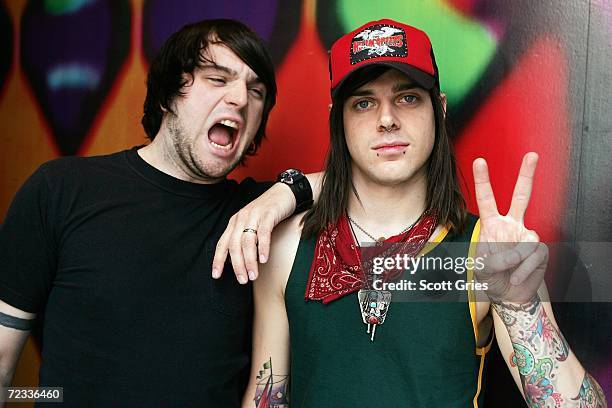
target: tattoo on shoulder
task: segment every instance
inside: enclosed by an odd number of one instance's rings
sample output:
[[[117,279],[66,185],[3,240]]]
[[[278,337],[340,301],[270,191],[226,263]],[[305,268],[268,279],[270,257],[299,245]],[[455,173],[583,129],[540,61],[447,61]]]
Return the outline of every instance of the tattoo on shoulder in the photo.
[[[289,399],[287,394],[288,390],[288,383],[289,375],[285,374],[277,374],[273,372],[273,367],[271,359],[264,363],[256,378],[257,382],[255,393],[254,402],[256,408],[289,408]]]
[[[27,331],[31,330],[34,324],[35,319],[26,319],[20,318],[13,316],[0,312],[0,325],[10,328],[23,331]]]

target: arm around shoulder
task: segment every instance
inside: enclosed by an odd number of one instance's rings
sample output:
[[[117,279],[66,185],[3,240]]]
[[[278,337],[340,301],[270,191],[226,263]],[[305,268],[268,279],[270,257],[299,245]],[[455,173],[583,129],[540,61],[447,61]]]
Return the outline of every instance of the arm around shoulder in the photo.
[[[278,224],[292,215],[296,207],[296,197],[288,185],[280,182],[275,184],[258,198],[244,207],[230,218],[226,229],[218,241],[213,262],[212,271],[213,278],[220,278],[224,263],[229,253],[234,272],[238,281],[244,284],[249,280],[255,280],[259,275],[259,266],[257,262],[266,263],[269,257],[271,233]],[[322,173],[313,173],[305,175],[308,181],[315,203],[318,198],[321,187]]]

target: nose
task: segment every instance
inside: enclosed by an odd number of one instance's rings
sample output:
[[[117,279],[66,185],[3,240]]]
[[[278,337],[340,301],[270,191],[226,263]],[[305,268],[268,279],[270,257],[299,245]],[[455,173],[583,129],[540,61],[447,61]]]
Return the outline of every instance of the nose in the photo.
[[[382,132],[389,132],[400,129],[400,123],[396,115],[396,113],[392,104],[387,102],[384,102],[380,105],[378,118],[377,123],[377,131]]]
[[[239,109],[243,108],[247,104],[248,98],[248,92],[247,87],[245,82],[239,81],[233,81],[235,82],[228,87],[226,96],[225,101],[227,104],[235,106]]]

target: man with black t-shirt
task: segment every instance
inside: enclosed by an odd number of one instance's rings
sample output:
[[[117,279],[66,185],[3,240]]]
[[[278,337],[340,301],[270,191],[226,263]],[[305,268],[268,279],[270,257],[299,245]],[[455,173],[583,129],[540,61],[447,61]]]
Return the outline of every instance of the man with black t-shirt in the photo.
[[[239,406],[249,363],[251,306],[251,286],[238,284],[230,272],[217,280],[210,279],[214,248],[231,215],[270,186],[248,179],[238,184],[225,176],[260,145],[270,109],[275,105],[276,89],[273,66],[261,40],[247,27],[232,20],[210,20],[186,26],[170,37],[150,67],[142,124],[152,143],[106,156],[83,158],[60,158],[44,164],[29,178],[16,195],[0,231],[0,386],[9,386],[20,353],[36,315],[44,311],[42,359],[39,385],[63,387],[64,403],[71,406],[185,406],[224,407]],[[274,209],[291,212],[295,203],[291,191],[279,183],[274,188]],[[256,223],[244,236],[256,235]],[[248,283],[245,275],[239,275],[240,284]]]

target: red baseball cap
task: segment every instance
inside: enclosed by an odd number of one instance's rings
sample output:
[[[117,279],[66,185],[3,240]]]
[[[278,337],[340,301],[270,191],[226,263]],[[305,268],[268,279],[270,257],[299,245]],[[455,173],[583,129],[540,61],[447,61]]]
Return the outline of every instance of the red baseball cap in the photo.
[[[371,21],[338,39],[332,46],[330,56],[330,68],[331,90],[332,96],[350,75],[362,67],[374,64],[386,65],[405,73],[419,85],[428,90],[435,86],[439,91],[439,77],[434,55],[430,40],[426,33],[414,27],[388,19],[383,19],[376,21]]]

